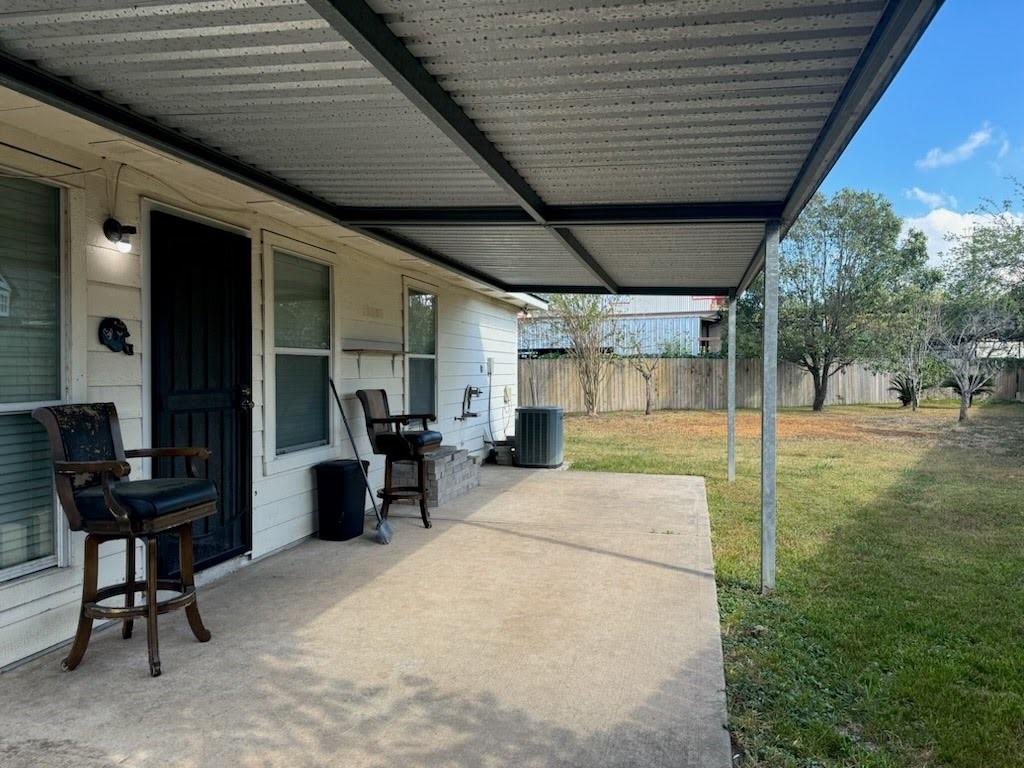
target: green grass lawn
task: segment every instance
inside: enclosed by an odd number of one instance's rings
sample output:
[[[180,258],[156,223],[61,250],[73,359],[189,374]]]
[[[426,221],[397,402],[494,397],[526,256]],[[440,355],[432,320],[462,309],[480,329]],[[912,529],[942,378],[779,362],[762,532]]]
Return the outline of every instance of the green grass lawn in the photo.
[[[722,623],[731,729],[745,766],[975,766],[1024,767],[1024,405],[1004,404],[975,407],[968,425],[957,426],[954,404],[929,404],[916,414],[887,406],[835,407],[819,415],[803,409],[780,411],[778,465],[778,590],[769,597],[759,596],[759,413],[745,410],[739,414],[738,480],[730,485],[725,478],[725,414],[665,411],[652,416],[617,414],[567,418],[567,457],[573,469],[702,475],[707,478]]]

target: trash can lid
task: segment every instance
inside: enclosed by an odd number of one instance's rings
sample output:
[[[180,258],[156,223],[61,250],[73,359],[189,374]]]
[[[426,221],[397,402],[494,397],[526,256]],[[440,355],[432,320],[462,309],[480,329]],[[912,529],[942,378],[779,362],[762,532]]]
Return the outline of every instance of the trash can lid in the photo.
[[[313,466],[314,469],[325,468],[337,468],[358,467],[358,463],[356,459],[334,459],[321,462]]]

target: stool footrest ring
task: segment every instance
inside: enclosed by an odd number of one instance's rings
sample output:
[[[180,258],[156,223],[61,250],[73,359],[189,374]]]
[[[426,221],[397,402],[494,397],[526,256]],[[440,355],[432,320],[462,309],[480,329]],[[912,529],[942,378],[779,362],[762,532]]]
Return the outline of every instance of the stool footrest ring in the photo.
[[[84,614],[90,618],[121,620],[146,617],[148,613],[146,604],[132,606],[104,606],[98,604],[103,600],[120,595],[125,595],[131,589],[136,592],[146,591],[146,581],[136,581],[131,584],[126,583],[116,584],[102,588],[97,591],[95,601],[86,603],[83,607]],[[168,579],[158,579],[156,589],[177,592],[174,596],[157,602],[155,611],[158,615],[189,606],[196,602],[196,592],[193,586],[183,587],[180,581]]]

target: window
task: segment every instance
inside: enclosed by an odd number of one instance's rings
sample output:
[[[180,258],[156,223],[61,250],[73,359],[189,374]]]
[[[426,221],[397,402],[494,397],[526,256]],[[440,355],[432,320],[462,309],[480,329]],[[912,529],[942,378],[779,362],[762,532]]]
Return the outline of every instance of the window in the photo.
[[[53,488],[51,459],[45,430],[29,416],[35,406],[61,400],[61,192],[58,188],[20,179],[0,179],[0,306],[0,514],[0,578],[8,578],[57,563],[57,508]]]
[[[280,455],[328,444],[330,426],[328,404],[328,385],[331,331],[330,268],[321,263],[280,251],[274,253],[274,310],[276,453]]]
[[[406,371],[408,412],[415,414],[436,413],[436,348],[437,326],[437,294],[413,287],[408,287],[406,297]]]

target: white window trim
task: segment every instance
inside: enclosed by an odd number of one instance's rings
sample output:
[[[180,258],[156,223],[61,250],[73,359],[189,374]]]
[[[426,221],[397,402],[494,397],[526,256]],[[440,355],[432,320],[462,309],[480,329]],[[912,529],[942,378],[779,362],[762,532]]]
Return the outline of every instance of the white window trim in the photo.
[[[84,395],[84,376],[80,381],[72,374],[76,367],[84,371],[84,347],[80,350],[75,348],[74,339],[77,334],[76,312],[84,309],[84,284],[80,292],[74,282],[79,276],[85,281],[85,263],[79,243],[73,241],[74,226],[84,214],[84,202],[81,191],[44,179],[31,179],[38,183],[57,188],[60,193],[59,242],[60,328],[58,369],[61,400],[55,400],[0,404],[0,414],[30,413],[34,408],[70,402]],[[54,486],[53,495],[54,554],[0,570],[0,587],[10,586],[18,580],[55,568],[66,568],[72,565],[71,548],[71,532]]]
[[[263,402],[264,474],[268,475],[307,467],[314,463],[338,457],[338,436],[330,401],[328,405],[328,444],[301,449],[278,455],[276,445],[276,354],[297,354],[328,357],[328,376],[334,376],[337,346],[337,323],[335,319],[335,305],[337,293],[335,264],[332,252],[262,229],[263,295],[263,347],[264,395]],[[330,344],[328,350],[277,348],[274,341],[274,255],[276,251],[316,262],[328,267],[330,328],[329,333]]]
[[[403,391],[405,400],[404,405],[405,412],[411,411],[410,371],[410,359],[434,359],[434,400],[432,412],[438,419],[439,377],[438,352],[439,344],[439,333],[441,314],[440,287],[403,275],[402,310],[404,347],[406,351],[405,355]],[[433,354],[419,353],[410,353],[409,332],[409,295],[410,289],[423,293],[432,294],[435,298],[435,350]]]

